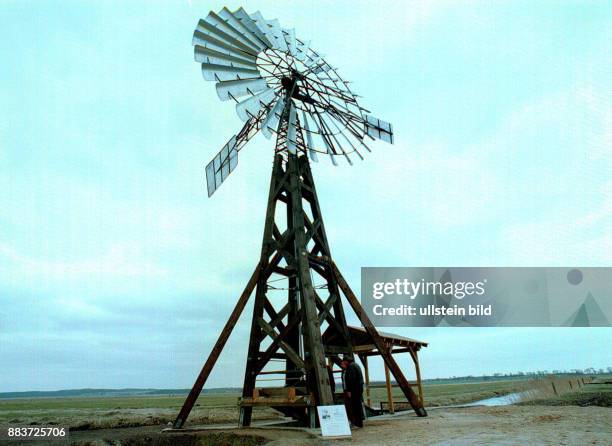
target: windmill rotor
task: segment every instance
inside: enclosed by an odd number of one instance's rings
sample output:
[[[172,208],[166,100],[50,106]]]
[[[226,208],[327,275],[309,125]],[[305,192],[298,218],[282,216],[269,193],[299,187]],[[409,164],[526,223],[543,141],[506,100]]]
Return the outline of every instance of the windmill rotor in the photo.
[[[366,141],[377,139],[393,144],[393,130],[391,124],[374,117],[360,105],[348,82],[338,74],[338,70],[327,62],[323,56],[311,47],[310,42],[297,37],[294,29],[283,29],[278,20],[267,20],[259,11],[251,14],[240,8],[234,11],[224,8],[217,13],[213,11],[198,22],[193,38],[195,60],[201,64],[204,79],[215,82],[217,94],[221,101],[233,101],[239,118],[246,123],[241,131],[232,137],[206,166],[207,188],[210,197],[237,166],[238,153],[251,138],[260,131],[268,139],[277,134],[282,120],[287,120],[289,141],[285,151],[290,154],[299,152],[307,153],[312,161],[317,162],[320,155],[328,155],[334,165],[338,165],[337,158],[342,157],[352,166],[351,154],[363,160],[363,151],[370,151]],[[297,134],[301,135],[299,147],[295,143]]]

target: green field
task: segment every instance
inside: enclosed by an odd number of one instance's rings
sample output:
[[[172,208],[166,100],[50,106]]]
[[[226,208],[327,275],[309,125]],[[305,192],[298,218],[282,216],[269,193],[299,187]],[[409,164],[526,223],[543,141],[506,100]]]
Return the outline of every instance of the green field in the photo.
[[[30,398],[0,399],[0,423],[49,424],[69,425],[73,429],[90,429],[114,427],[128,427],[165,424],[173,420],[184,401],[184,396],[141,396],[48,398]],[[537,388],[548,389],[544,394],[551,401],[560,399],[569,404],[577,404],[577,398],[583,398],[589,392],[597,394],[609,392],[610,384],[592,385],[579,388],[576,384],[576,377],[555,379],[557,388],[562,395],[558,398],[552,398],[550,379],[531,380],[527,379],[473,381],[450,383],[428,383],[424,384],[425,406],[430,407],[468,403],[505,394]],[[224,423],[236,424],[238,413],[238,394],[224,393],[201,395],[190,417],[190,422],[197,424]],[[378,408],[380,401],[387,401],[386,389],[378,386],[371,391],[372,406]],[[254,419],[273,419],[277,417],[276,412],[266,408],[254,410]],[[399,388],[393,388],[394,401],[405,400]],[[574,380],[574,389],[569,388],[568,380]]]
[[[20,398],[0,400],[0,415],[5,411],[18,410],[63,410],[67,409],[82,410],[92,409],[107,410],[132,409],[150,409],[155,408],[160,409],[179,408],[186,396],[127,396],[125,397],[80,397],[58,398]],[[236,406],[238,394],[211,394],[200,397],[198,403],[210,408]]]
[[[185,396],[135,396],[131,397],[88,397],[56,398],[25,398],[0,400],[0,424],[14,423],[35,424],[67,424],[73,429],[85,429],[115,427],[131,427],[144,425],[165,424],[174,419],[184,400]],[[208,394],[200,397],[189,420],[199,424],[220,423],[229,423],[237,419],[238,412],[237,405],[238,394]],[[256,418],[268,418],[275,415],[271,410],[256,412]]]
[[[51,398],[22,398],[0,400],[0,421],[4,421],[7,417],[19,415],[25,413],[38,413],[70,411],[84,411],[88,410],[112,412],[119,410],[148,410],[153,409],[162,410],[169,409],[178,410],[183,402],[185,396],[133,396],[131,397],[91,397]],[[526,381],[488,381],[486,382],[424,385],[424,392],[428,406],[447,405],[468,402],[521,390],[525,387]],[[201,396],[197,403],[201,407],[209,409],[229,409],[236,408],[239,394],[223,393],[225,394],[210,394]],[[372,392],[372,400],[374,404],[386,399],[386,388],[374,388]],[[399,400],[404,399],[400,388],[394,387],[393,396]]]

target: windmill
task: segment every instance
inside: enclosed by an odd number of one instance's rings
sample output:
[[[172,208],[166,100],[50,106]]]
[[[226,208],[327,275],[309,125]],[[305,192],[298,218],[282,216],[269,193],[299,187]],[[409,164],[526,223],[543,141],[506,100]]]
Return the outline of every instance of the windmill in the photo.
[[[332,260],[309,160],[316,162],[319,157],[328,157],[335,166],[341,161],[352,164],[354,157],[363,159],[363,153],[370,150],[366,143],[376,138],[393,144],[393,130],[390,124],[373,116],[359,104],[349,85],[327,61],[305,41],[296,37],[295,30],[282,28],[277,20],[266,20],[259,11],[249,15],[242,7],[233,12],[224,7],[219,13],[211,12],[199,22],[194,33],[195,60],[201,64],[204,79],[214,82],[219,99],[235,104],[236,112],[244,124],[241,130],[228,141],[206,167],[207,190],[210,197],[237,167],[239,152],[258,131],[270,140],[274,136],[276,141],[260,260],[253,273],[174,423],[175,429],[183,426],[229,336],[253,291],[255,295],[243,390],[240,405],[240,426],[250,426],[253,406],[267,405],[307,424],[315,425],[315,406],[334,404],[326,362],[342,354],[353,356],[353,348],[342,304],[340,289],[362,323],[373,345],[377,348],[417,415],[426,417],[426,411],[389,351],[387,346],[365,314],[356,297]],[[258,388],[257,380],[269,375],[283,375],[283,387],[278,390]],[[323,330],[333,333],[334,345],[326,345],[322,335]],[[269,366],[281,362],[283,370],[270,370]]]

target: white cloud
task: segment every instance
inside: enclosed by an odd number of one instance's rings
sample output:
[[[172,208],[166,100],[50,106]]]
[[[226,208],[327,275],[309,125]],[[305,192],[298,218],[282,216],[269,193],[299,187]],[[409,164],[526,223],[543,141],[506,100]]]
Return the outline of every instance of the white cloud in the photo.
[[[612,102],[609,92],[579,87],[548,96],[532,103],[513,115],[505,128],[484,146],[506,148],[517,147],[519,154],[542,149],[537,144],[538,140],[524,139],[524,135],[535,135],[540,138],[545,138],[552,132],[557,132],[561,137],[556,159],[534,157],[535,166],[531,166],[535,176],[523,184],[522,193],[536,195],[558,201],[557,206],[548,211],[533,215],[521,212],[522,219],[505,226],[502,231],[503,243],[512,262],[522,262],[527,258],[532,265],[605,265],[609,260],[612,225],[612,184],[609,180],[612,175],[612,147],[610,139],[612,132]],[[546,204],[536,200],[535,204]],[[562,144],[569,140],[569,145]],[[532,186],[531,190],[523,187]]]
[[[39,279],[58,281],[80,278],[88,279],[95,275],[111,277],[160,277],[166,275],[166,271],[158,266],[145,260],[131,247],[116,245],[109,247],[107,251],[96,257],[82,259],[75,261],[55,261],[35,258],[22,254],[6,243],[0,243],[0,256],[2,256],[2,269],[13,277],[26,278],[35,277]]]

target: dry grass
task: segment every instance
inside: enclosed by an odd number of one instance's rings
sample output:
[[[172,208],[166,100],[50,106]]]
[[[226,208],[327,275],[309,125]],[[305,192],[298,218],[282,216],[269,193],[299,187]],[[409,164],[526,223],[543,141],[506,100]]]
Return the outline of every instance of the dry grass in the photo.
[[[425,406],[432,407],[462,404],[511,393],[523,391],[534,385],[530,380],[506,380],[504,381],[486,381],[478,382],[424,385]],[[371,390],[372,407],[379,407],[380,401],[387,401],[386,388],[376,388]],[[393,391],[393,397],[395,401],[404,401],[405,398],[400,388],[394,386]]]
[[[612,407],[612,384],[594,383],[578,388],[573,391],[564,393],[557,395],[550,394],[537,397],[531,400],[518,403],[522,405],[535,405],[558,406],[578,406],[585,407],[589,406]]]
[[[29,424],[33,425],[50,424],[68,425],[71,430],[79,430],[145,426],[150,425],[162,425],[173,421],[181,407],[185,397],[137,397],[81,398],[43,398],[0,400],[0,424]],[[200,396],[190,416],[190,423],[197,424],[235,423],[238,417],[237,395],[226,394]],[[273,419],[279,417],[275,411],[263,408],[254,410],[254,419]]]
[[[72,430],[82,430],[160,425],[164,425],[174,420],[184,400],[184,396],[136,396],[132,397],[62,398],[41,398],[0,400],[0,424],[29,424],[33,425],[50,424],[68,425]],[[554,381],[562,397],[554,398],[550,380],[515,380],[472,382],[445,384],[430,384],[424,386],[425,400],[426,407],[442,406],[462,404],[515,392],[521,392],[527,389],[536,389],[538,398],[546,397],[563,402],[572,401],[579,392],[569,392],[568,378]],[[200,397],[189,418],[190,424],[236,424],[238,417],[237,394],[205,394]],[[278,413],[268,408],[255,408],[254,419],[259,420],[280,418]],[[378,407],[380,401],[386,401],[386,388],[372,389],[372,402],[374,407]],[[398,387],[394,389],[394,400],[399,401],[406,400]]]

